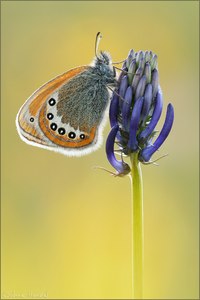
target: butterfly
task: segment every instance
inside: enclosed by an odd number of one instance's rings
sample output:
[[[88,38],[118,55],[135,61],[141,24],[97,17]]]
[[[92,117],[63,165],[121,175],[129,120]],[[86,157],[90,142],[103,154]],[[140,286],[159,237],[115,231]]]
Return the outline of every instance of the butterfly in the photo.
[[[18,112],[16,120],[17,131],[22,140],[31,145],[59,152],[69,156],[80,156],[96,150],[102,143],[102,131],[107,117],[105,117],[110,98],[109,89],[117,86],[116,72],[115,67],[113,67],[109,53],[101,51],[97,56],[97,50],[99,42],[102,36],[99,31],[96,36],[95,47],[95,58],[91,64],[86,66],[80,66],[70,70],[60,75],[46,83],[38,89],[31,95]]]

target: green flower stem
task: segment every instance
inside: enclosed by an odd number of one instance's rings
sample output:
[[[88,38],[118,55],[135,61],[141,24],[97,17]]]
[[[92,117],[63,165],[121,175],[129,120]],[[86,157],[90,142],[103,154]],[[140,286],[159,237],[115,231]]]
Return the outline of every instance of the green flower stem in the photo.
[[[132,215],[133,237],[133,243],[132,247],[133,255],[132,259],[133,285],[133,299],[143,299],[143,190],[142,175],[140,163],[138,159],[138,153],[133,153],[131,156],[131,160],[132,168],[131,172],[132,194],[133,197],[132,202]]]

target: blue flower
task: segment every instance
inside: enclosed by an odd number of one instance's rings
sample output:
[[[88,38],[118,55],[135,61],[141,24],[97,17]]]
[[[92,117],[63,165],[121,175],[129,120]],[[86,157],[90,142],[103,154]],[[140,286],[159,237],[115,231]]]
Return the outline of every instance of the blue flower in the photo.
[[[121,73],[118,80],[118,86],[114,91],[111,100],[109,116],[111,126],[111,130],[108,136],[106,144],[106,149],[107,157],[112,166],[116,169],[118,175],[122,176],[127,174],[131,171],[129,165],[123,161],[123,156],[130,156],[134,153],[138,153],[138,158],[140,162],[145,163],[151,162],[151,157],[161,146],[171,131],[174,119],[174,110],[172,104],[168,104],[165,122],[161,131],[157,138],[154,140],[157,131],[155,129],[157,124],[161,117],[163,106],[163,98],[161,89],[159,85],[159,75],[157,67],[157,56],[150,51],[145,52],[141,51],[136,53],[132,49],[123,64]],[[115,143],[120,148],[117,150],[121,155],[121,160],[116,160],[114,148]]]

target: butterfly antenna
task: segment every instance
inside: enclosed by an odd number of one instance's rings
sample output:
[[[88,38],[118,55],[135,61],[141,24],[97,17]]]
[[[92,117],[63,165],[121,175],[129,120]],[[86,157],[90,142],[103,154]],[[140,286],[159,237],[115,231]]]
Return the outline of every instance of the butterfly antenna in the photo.
[[[101,40],[102,36],[101,32],[98,32],[96,36],[95,45],[95,55],[98,60],[97,52],[100,40]]]
[[[126,61],[126,59],[118,62],[112,62],[112,64],[120,64]]]

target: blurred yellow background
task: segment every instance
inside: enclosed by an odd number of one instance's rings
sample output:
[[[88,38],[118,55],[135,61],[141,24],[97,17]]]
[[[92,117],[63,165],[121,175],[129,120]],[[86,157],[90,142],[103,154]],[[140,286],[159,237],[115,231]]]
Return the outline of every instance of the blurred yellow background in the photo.
[[[175,123],[171,134],[155,158],[162,154],[169,153],[168,157],[160,161],[160,166],[143,166],[144,194],[145,244],[144,298],[153,299],[198,299],[198,119],[198,86],[199,82],[198,67],[198,1],[93,1],[2,1],[2,130],[2,298],[17,298],[104,299],[131,299],[131,199],[129,178],[114,178],[107,173],[93,168],[97,165],[112,170],[105,156],[105,140],[109,130],[109,123],[104,132],[104,145],[100,150],[82,158],[69,158],[59,154],[27,145],[20,140],[15,127],[15,117],[22,104],[43,83],[73,67],[90,63],[94,55],[94,44],[96,33],[101,30],[103,37],[99,49],[110,51],[114,62],[124,59],[131,48],[135,50],[151,50],[158,54],[160,82],[164,95],[165,105],[160,127],[164,119],[167,103],[172,102],[175,108]]]

